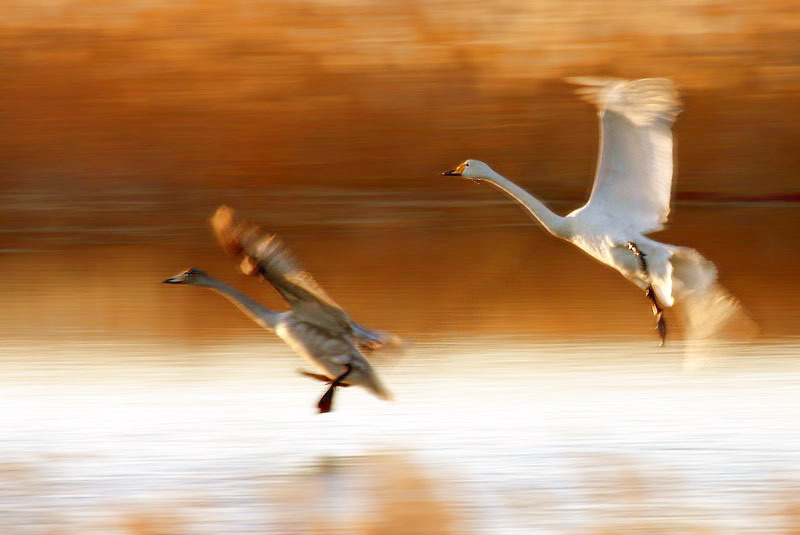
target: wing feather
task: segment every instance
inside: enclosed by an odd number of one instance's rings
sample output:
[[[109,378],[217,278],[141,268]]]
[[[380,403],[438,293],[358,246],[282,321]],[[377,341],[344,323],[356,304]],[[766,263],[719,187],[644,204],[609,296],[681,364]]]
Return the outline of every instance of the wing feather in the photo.
[[[236,220],[234,210],[227,206],[220,206],[211,219],[211,223],[220,245],[232,256],[240,260],[240,269],[247,275],[263,277],[292,305],[295,314],[298,318],[321,327],[341,332],[352,333],[351,321],[348,315],[302,267],[285,246],[278,236],[252,224]]]
[[[644,233],[659,230],[667,220],[669,214],[673,173],[673,143],[671,127],[681,109],[679,97],[673,83],[668,79],[650,78],[630,81],[610,78],[573,78],[568,80],[583,86],[576,91],[581,97],[597,106],[601,127],[601,146],[594,186],[587,206],[599,208],[624,219],[639,232]]]

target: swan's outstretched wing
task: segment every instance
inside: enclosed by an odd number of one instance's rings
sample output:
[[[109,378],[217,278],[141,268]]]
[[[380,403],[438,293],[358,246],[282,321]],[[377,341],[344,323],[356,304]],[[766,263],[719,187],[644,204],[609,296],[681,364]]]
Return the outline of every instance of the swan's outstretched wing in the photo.
[[[220,206],[211,219],[212,226],[220,244],[229,254],[240,260],[240,267],[245,274],[264,277],[291,304],[297,318],[327,329],[352,335],[351,321],[348,315],[297,262],[277,235],[268,232],[258,226],[236,220],[233,209],[227,206]]]
[[[680,111],[680,103],[677,92],[672,82],[666,79],[650,78],[630,81],[605,78],[569,78],[570,82],[584,85],[576,91],[586,100],[597,105],[601,126],[601,146],[594,186],[587,206],[596,207],[623,218],[641,233],[651,232],[661,228],[669,213],[673,170],[673,144],[671,126]]]

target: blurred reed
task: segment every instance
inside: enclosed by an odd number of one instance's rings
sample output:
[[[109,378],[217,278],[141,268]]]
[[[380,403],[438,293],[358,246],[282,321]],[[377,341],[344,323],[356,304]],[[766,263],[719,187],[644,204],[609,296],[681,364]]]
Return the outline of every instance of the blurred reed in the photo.
[[[264,534],[299,535],[465,535],[478,532],[469,525],[480,511],[481,504],[468,505],[439,472],[424,468],[407,457],[394,454],[376,454],[340,465],[337,460],[315,472],[298,475],[281,496],[273,496],[287,516],[274,528]],[[587,466],[585,483],[574,492],[588,494],[595,503],[596,514],[586,528],[564,527],[553,532],[566,535],[732,535],[739,532],[726,526],[682,520],[681,511],[658,505],[658,496],[669,491],[670,485],[664,481],[664,475],[621,459],[598,456]],[[128,514],[120,524],[120,535],[190,535],[198,532],[192,518],[163,504],[161,510]],[[800,535],[800,493],[775,494],[771,507],[763,510],[762,517],[752,520],[763,527],[756,532],[777,535]],[[348,477],[364,477],[360,501],[346,504],[345,520],[335,520],[317,500],[330,486],[330,470],[345,472]],[[535,511],[539,505],[533,500],[524,506]]]

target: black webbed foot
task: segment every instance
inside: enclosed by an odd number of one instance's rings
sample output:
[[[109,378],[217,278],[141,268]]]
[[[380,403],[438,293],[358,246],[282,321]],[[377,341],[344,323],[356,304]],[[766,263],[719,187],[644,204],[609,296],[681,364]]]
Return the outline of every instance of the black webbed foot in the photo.
[[[317,405],[320,413],[329,413],[332,409],[335,389],[340,386],[350,386],[341,384],[341,381],[345,379],[351,372],[352,368],[350,364],[346,364],[346,370],[330,383],[330,387],[326,391],[320,399]]]
[[[651,286],[648,286],[646,290],[646,296],[651,303],[652,311],[656,320],[656,329],[658,330],[660,337],[660,347],[664,347],[666,340],[666,331],[667,333],[666,323],[663,317],[663,310],[660,305]]]
[[[666,340],[666,331],[667,333],[666,323],[663,317],[663,312],[659,311],[656,315],[657,322],[656,329],[658,330],[660,337],[660,343],[659,347],[664,347]]]
[[[317,406],[319,410],[319,413],[327,413],[332,410],[333,398],[335,389],[335,385],[332,384],[320,399]]]

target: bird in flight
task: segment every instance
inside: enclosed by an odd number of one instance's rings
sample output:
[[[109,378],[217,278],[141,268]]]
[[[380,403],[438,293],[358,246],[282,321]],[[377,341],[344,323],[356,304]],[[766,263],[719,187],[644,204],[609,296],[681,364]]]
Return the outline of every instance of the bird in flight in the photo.
[[[237,220],[232,208],[222,205],[210,220],[220,246],[239,261],[241,270],[246,274],[260,278],[272,285],[291,307],[287,312],[275,312],[265,307],[231,286],[198,269],[188,269],[162,282],[170,284],[185,284],[209,288],[228,298],[260,326],[273,332],[317,369],[318,373],[301,371],[303,375],[328,383],[329,387],[318,402],[319,413],[331,412],[336,388],[354,385],[362,386],[381,399],[392,400],[391,396],[360,349],[371,350],[397,343],[397,338],[389,334],[372,331],[354,322],[350,317],[295,260],[278,236],[255,225]]]
[[[572,243],[592,257],[613,268],[644,291],[653,311],[662,347],[668,334],[663,311],[677,302],[685,305],[687,323],[696,333],[713,331],[739,308],[736,300],[717,283],[717,271],[714,265],[694,249],[661,243],[646,236],[663,228],[669,214],[673,173],[673,145],[672,126],[682,107],[677,92],[671,80],[659,78],[628,80],[605,78],[570,78],[570,82],[581,85],[577,92],[597,107],[601,131],[600,153],[592,191],[587,204],[565,216],[557,215],[538,199],[481,161],[469,159],[442,175],[463,177],[495,186],[517,201],[550,233]]]

